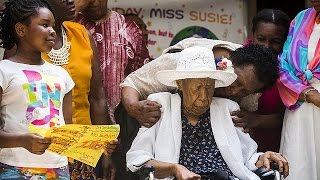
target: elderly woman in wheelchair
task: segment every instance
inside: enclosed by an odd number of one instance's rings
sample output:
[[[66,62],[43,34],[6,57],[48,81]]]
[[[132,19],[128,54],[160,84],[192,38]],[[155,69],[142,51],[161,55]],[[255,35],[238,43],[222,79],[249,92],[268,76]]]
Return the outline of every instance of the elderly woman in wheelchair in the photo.
[[[287,177],[289,169],[287,161],[281,154],[273,152],[256,153],[257,145],[248,134],[243,133],[241,129],[234,127],[230,114],[230,112],[240,109],[238,104],[228,99],[213,97],[214,91],[216,87],[224,87],[229,85],[238,78],[233,72],[230,61],[226,61],[225,69],[217,69],[213,62],[214,58],[211,50],[201,47],[194,46],[183,50],[179,58],[176,70],[167,70],[161,71],[156,74],[158,80],[165,85],[177,87],[179,91],[175,94],[171,94],[166,92],[153,94],[147,98],[151,100],[156,101],[162,105],[160,120],[151,128],[140,128],[138,133],[130,149],[127,154],[127,167],[134,172],[138,170],[142,166],[146,164],[153,166],[155,170],[155,177],[161,179],[161,178],[192,179],[201,179],[201,175],[210,173],[221,172],[225,173],[230,177],[235,177],[239,179],[250,179],[254,180],[260,178],[253,171],[263,166],[269,169],[271,161],[277,163],[282,173]]]

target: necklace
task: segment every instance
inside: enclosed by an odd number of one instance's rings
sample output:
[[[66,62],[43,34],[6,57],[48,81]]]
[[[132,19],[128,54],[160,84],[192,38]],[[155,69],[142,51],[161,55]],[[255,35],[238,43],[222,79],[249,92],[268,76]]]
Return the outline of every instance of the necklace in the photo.
[[[63,27],[62,28],[62,37],[63,43],[61,48],[57,50],[56,50],[52,48],[50,52],[48,54],[49,57],[51,62],[55,65],[59,65],[59,66],[68,64],[69,60],[70,53],[69,52],[71,45],[72,44],[68,41],[66,33]]]

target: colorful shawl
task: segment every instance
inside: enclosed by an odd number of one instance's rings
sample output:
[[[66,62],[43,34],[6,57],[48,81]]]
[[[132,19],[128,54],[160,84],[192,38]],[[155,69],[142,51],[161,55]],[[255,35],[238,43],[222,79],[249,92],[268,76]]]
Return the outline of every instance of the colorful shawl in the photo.
[[[299,107],[302,103],[298,99],[302,91],[311,86],[309,82],[313,77],[320,79],[320,41],[318,41],[314,57],[308,65],[308,43],[309,39],[314,27],[316,15],[317,11],[313,8],[309,8],[299,13],[296,17],[291,23],[288,36],[284,46],[283,53],[279,56],[280,64],[280,77],[278,83],[279,92],[282,99],[286,107],[290,109],[295,109]]]

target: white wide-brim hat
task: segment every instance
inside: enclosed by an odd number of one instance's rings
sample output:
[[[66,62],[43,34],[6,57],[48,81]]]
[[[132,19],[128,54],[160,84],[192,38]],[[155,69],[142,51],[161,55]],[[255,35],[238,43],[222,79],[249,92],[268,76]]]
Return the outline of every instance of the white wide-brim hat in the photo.
[[[197,46],[187,48],[180,52],[180,55],[177,60],[177,66],[175,70],[163,70],[156,73],[156,76],[159,81],[165,85],[175,87],[177,87],[176,80],[184,79],[201,78],[210,78],[215,80],[215,88],[228,86],[236,80],[237,76],[234,72],[231,61],[227,62],[227,68],[224,70],[217,70],[213,53],[211,49]]]

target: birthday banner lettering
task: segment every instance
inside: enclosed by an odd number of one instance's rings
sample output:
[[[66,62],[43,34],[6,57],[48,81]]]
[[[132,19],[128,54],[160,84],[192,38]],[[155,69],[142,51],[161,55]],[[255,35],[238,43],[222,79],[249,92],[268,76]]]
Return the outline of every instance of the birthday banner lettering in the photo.
[[[151,55],[155,58],[159,56],[164,49],[171,45],[175,44],[181,40],[190,37],[204,37],[214,39],[226,40],[238,43],[242,43],[246,40],[247,36],[246,30],[248,22],[247,21],[247,1],[241,0],[199,0],[195,1],[189,0],[168,0],[164,1],[156,0],[109,0],[108,3],[109,8],[121,14],[136,14],[144,21],[147,26],[149,38],[148,41],[148,48]]]

